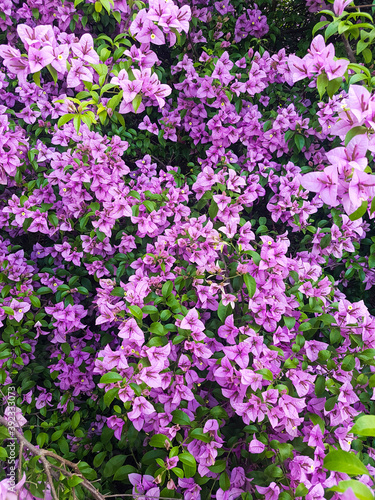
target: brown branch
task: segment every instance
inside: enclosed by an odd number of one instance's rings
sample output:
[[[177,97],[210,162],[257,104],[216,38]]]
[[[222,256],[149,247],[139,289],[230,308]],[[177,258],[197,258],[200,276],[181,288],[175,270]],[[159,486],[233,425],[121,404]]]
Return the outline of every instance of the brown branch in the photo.
[[[124,494],[108,495],[104,495],[104,499],[111,498],[123,498],[123,497],[127,498],[131,498],[132,500],[136,500],[141,497],[143,498],[145,497],[148,499],[169,500],[177,500],[169,497],[151,496],[146,493],[133,493],[131,494]]]
[[[58,470],[64,475],[68,477],[78,476],[82,478],[82,476],[81,474],[73,473],[53,464],[51,464],[51,466]],[[98,492],[94,486],[89,482],[88,483],[85,487],[88,491],[93,494],[96,499],[95,494],[99,493]],[[79,484],[83,485],[83,482]],[[106,498],[102,496],[101,498]]]
[[[367,5],[350,6],[345,7],[345,9],[352,9],[369,8],[375,8],[375,4],[365,4]]]
[[[14,428],[13,423],[11,424],[2,416],[0,416],[0,425],[4,425],[7,429],[12,428],[12,432],[15,436],[20,444],[20,451],[24,448],[28,449],[32,454],[39,457],[44,467],[48,482],[51,488],[51,493],[54,500],[59,500],[53,483],[53,477],[58,480],[53,470],[51,472],[51,467],[59,469],[61,473],[67,477],[77,475],[82,478],[81,486],[91,493],[95,500],[105,500],[105,498],[88,480],[84,478],[79,469],[78,465],[64,458],[49,450],[38,448],[28,441],[20,431]],[[52,458],[64,465],[76,470],[74,474],[49,462],[46,457]]]
[[[356,58],[354,52],[351,47],[349,42],[347,38],[342,34],[341,37],[343,43],[349,60],[352,63],[357,63]]]
[[[24,447],[23,443],[20,443],[19,456],[18,473],[18,482],[20,482],[22,478],[22,465],[23,451],[23,447]]]

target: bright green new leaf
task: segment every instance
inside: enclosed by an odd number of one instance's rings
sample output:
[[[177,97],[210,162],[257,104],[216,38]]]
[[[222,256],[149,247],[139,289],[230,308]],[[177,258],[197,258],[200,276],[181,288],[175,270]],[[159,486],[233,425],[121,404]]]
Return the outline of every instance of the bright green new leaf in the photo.
[[[337,486],[330,488],[330,491],[334,491],[342,493],[346,492],[350,488],[359,500],[373,500],[374,498],[371,490],[363,483],[357,480],[345,480],[339,482]]]
[[[366,436],[375,437],[375,416],[371,415],[365,415],[358,418],[355,423],[350,432],[356,435],[362,436]]]
[[[327,470],[338,472],[345,473],[351,476],[366,475],[370,475],[366,467],[357,456],[352,453],[341,450],[334,450],[327,454],[324,460],[324,466]]]

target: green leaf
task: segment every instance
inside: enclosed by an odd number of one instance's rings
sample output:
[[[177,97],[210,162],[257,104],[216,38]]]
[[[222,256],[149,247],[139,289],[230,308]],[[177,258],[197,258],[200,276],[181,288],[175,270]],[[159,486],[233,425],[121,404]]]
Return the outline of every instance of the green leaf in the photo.
[[[301,152],[301,151],[305,145],[305,138],[304,136],[300,134],[296,134],[294,137],[294,141],[298,151]]]
[[[177,477],[182,478],[184,477],[184,471],[180,468],[176,467],[175,466],[172,470]],[[168,495],[170,495],[171,490],[168,490]]]
[[[243,275],[243,278],[248,291],[249,297],[250,298],[252,298],[254,296],[256,289],[256,284],[255,279],[249,274],[247,273]]]
[[[375,197],[374,197],[371,202],[370,213],[371,215],[375,210]]]
[[[367,130],[366,127],[362,126],[358,126],[354,127],[347,132],[345,139],[345,148],[349,143],[355,136],[365,134]]]
[[[223,305],[222,301],[220,301],[217,313],[219,318],[223,323],[229,314],[231,310],[231,306],[229,304],[226,306]]]
[[[351,371],[354,369],[355,365],[355,359],[353,355],[348,355],[344,357],[344,358],[341,365],[342,370],[347,371]]]
[[[171,293],[173,289],[173,283],[170,281],[168,281],[164,283],[162,287],[162,296],[165,298],[167,298]]]
[[[33,73],[33,79],[36,85],[41,88],[41,82],[40,80],[41,72],[39,71],[35,73]]]
[[[36,439],[39,447],[42,448],[47,441],[48,443],[49,436],[48,438],[48,434],[44,432],[40,432],[37,437]]]
[[[39,295],[43,295],[48,293],[52,293],[52,289],[48,287],[41,287],[34,293],[37,293]]]
[[[83,478],[78,476],[79,475],[74,475],[70,477],[69,477],[67,481],[69,486],[69,487],[73,488],[75,487],[84,481],[84,479]]]
[[[363,201],[361,205],[356,211],[349,215],[349,219],[352,221],[355,221],[361,218],[366,213],[368,206],[368,201],[366,200],[364,201]]]
[[[228,474],[225,472],[224,472],[220,475],[219,480],[219,484],[220,488],[224,491],[227,491],[230,487],[230,480]]]
[[[301,497],[306,495],[308,493],[308,489],[306,487],[303,483],[300,483],[297,487],[295,492],[295,496],[297,497]]]
[[[31,304],[35,307],[39,308],[41,307],[41,303],[39,298],[35,296],[34,297],[33,295],[29,297]]]
[[[113,479],[117,481],[121,481],[127,480],[129,474],[137,472],[137,471],[134,466],[128,465],[123,465],[125,466],[121,466],[115,473]]]
[[[112,14],[115,19],[116,19],[117,23],[121,23],[121,12],[117,11],[112,11]]]
[[[75,430],[78,426],[80,422],[81,417],[79,412],[75,412],[71,420],[71,425],[73,430]]]
[[[59,128],[70,121],[75,117],[75,115],[71,113],[67,114],[66,114],[60,117],[57,124],[58,128]]]
[[[105,405],[109,407],[112,402],[117,395],[119,391],[119,389],[118,387],[114,387],[107,391],[104,395],[103,400],[105,404]]]
[[[314,425],[319,425],[321,431],[324,436],[325,428],[325,424],[323,419],[317,415],[315,414],[309,413],[308,415],[310,419]]]
[[[143,313],[140,307],[138,306],[132,305],[134,306],[129,306],[129,310],[133,316],[141,320],[143,319]]]
[[[112,290],[111,294],[112,296],[123,297],[124,297],[124,292],[125,292],[123,288],[121,287],[116,287]]]
[[[332,491],[344,493],[348,489],[350,488],[359,500],[375,500],[371,490],[363,483],[357,480],[344,480],[339,482],[336,486],[330,488],[329,491]]]
[[[196,461],[192,454],[191,454],[188,452],[184,452],[178,455],[179,459],[182,463],[187,465],[192,468],[195,468],[196,470]]]
[[[302,332],[310,330],[312,328],[312,324],[309,322],[305,322],[301,323],[299,327],[299,331],[303,331]]]
[[[149,330],[150,332],[155,334],[158,335],[163,336],[167,334],[167,330],[166,329],[161,323],[155,322],[150,325]]]
[[[375,437],[375,416],[371,415],[366,415],[359,417],[356,421],[350,432],[357,435],[362,436],[366,436]]]
[[[126,455],[117,455],[113,457],[112,457],[106,464],[103,470],[103,476],[106,477],[114,476],[114,475],[119,468],[123,465],[126,459]]]
[[[9,315],[12,316],[14,315],[14,310],[8,306],[1,306],[4,312]]]
[[[325,325],[330,325],[336,322],[334,316],[325,313],[318,317]]]
[[[227,464],[226,460],[216,460],[214,465],[209,467],[209,470],[214,473],[219,473],[223,472],[226,468]]]
[[[329,97],[332,98],[333,96],[338,90],[341,87],[342,83],[342,77],[340,77],[329,81],[327,87],[327,92]]]
[[[284,324],[289,330],[293,328],[294,327],[296,322],[296,318],[292,317],[287,317],[283,316]]]
[[[322,73],[318,76],[317,81],[317,88],[319,93],[320,99],[322,99],[328,84],[328,79],[325,73]]]
[[[326,455],[325,459],[323,464],[326,469],[337,472],[345,473],[351,476],[364,475],[362,474],[369,475],[369,473],[367,469],[360,459],[352,453],[341,450],[333,450]]]
[[[147,305],[142,308],[142,312],[145,314],[153,314],[158,313],[158,309],[155,306],[151,305]]]
[[[183,425],[190,425],[191,423],[191,421],[189,417],[184,411],[180,410],[174,410],[172,413],[173,419],[172,417],[172,421],[174,424]]]
[[[111,4],[110,0],[100,0],[100,2],[106,10],[109,14],[112,6],[114,6],[113,5],[113,1],[111,6]]]
[[[60,429],[56,431],[52,434],[51,439],[51,441],[57,441],[62,435],[64,431],[63,429]]]
[[[57,82],[58,77],[56,69],[49,64],[48,66],[47,64],[47,68],[53,79],[56,84]]]
[[[331,233],[328,233],[321,239],[320,243],[320,247],[323,249],[327,248],[330,244],[332,239]]]
[[[189,433],[189,437],[202,441],[206,443],[212,442],[210,436],[204,433],[202,428],[194,428],[196,429],[192,429]]]
[[[368,48],[367,48],[363,50],[362,55],[364,59],[366,64],[369,64],[372,60],[372,51]]]
[[[272,372],[268,369],[259,369],[258,371],[257,369],[255,373],[261,374],[264,380],[272,381],[273,380],[273,376]]]
[[[111,109],[114,110],[121,101],[123,94],[123,90],[121,90],[118,94],[112,97],[108,102],[106,106],[106,107]]]
[[[315,395],[319,398],[321,398],[323,395],[325,391],[325,376],[321,375],[318,375],[315,382]]]
[[[142,100],[142,96],[139,94],[133,99],[132,103],[134,111],[137,112],[141,104]]]
[[[337,32],[339,23],[340,22],[336,21],[329,24],[325,32],[325,40],[327,41],[328,38]],[[325,12],[327,11],[323,11],[321,12]],[[331,14],[332,16],[332,11]]]
[[[115,372],[108,372],[101,377],[100,382],[102,384],[115,383],[123,380],[123,377],[122,376]]]
[[[213,200],[212,199],[209,209],[209,215],[211,219],[213,219],[217,216],[219,209],[219,208],[215,201]]]
[[[105,64],[91,64],[91,65],[99,75],[100,76],[106,76],[108,72],[109,67]]]
[[[149,444],[150,446],[158,448],[162,448],[173,447],[169,438],[163,434],[156,434],[151,437]]]
[[[327,21],[322,21],[317,23],[314,27],[312,33],[313,37],[315,35],[316,31],[320,30],[322,28],[328,24],[329,24],[329,21],[325,20]]]
[[[73,121],[75,129],[78,135],[80,129],[82,118],[82,116],[80,115],[74,115]]]
[[[186,451],[187,452],[179,453],[178,457],[181,463],[182,462],[186,478],[187,477],[193,477],[195,474],[197,470],[197,463],[194,458],[192,454]]]

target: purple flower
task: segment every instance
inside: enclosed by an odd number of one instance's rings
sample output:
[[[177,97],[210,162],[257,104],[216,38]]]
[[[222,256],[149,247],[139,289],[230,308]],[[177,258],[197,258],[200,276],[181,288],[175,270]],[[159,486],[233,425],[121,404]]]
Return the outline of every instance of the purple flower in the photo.
[[[255,434],[254,434],[252,439],[249,444],[249,449],[250,453],[257,454],[264,452],[265,446],[263,443],[256,439]]]
[[[122,429],[125,423],[124,420],[121,419],[115,416],[112,416],[107,419],[107,425],[110,429],[114,429],[114,436],[119,440],[121,440]]]
[[[40,49],[37,49],[33,47],[29,47],[28,56],[30,72],[33,73],[37,72],[49,64],[54,60],[54,55],[50,51],[48,47],[44,47]]]

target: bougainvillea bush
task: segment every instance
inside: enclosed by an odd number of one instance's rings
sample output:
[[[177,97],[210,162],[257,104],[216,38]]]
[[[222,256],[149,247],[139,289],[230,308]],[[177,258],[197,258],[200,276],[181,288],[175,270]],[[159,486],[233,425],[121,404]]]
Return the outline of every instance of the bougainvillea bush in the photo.
[[[375,36],[371,7],[359,8],[349,1],[335,0],[334,5],[318,1],[172,0],[24,1],[0,1],[0,265],[0,397],[0,500],[120,498],[185,498],[189,500],[282,499],[372,499],[375,468],[375,392],[375,178],[372,173],[375,144],[375,107],[372,47]]]

